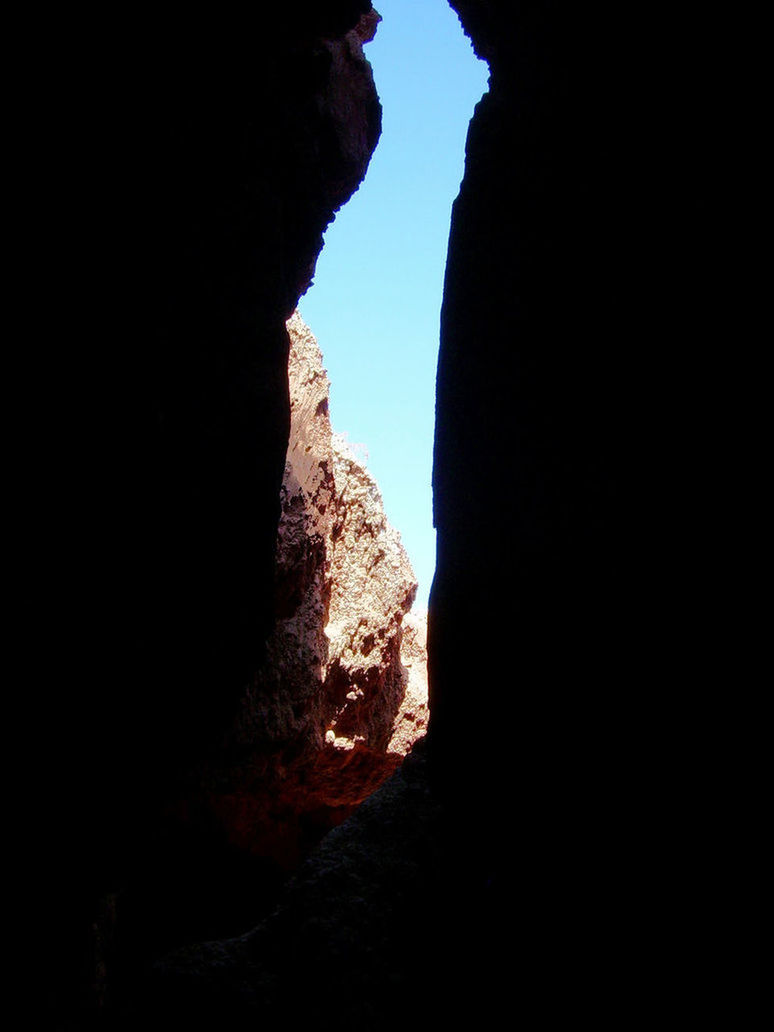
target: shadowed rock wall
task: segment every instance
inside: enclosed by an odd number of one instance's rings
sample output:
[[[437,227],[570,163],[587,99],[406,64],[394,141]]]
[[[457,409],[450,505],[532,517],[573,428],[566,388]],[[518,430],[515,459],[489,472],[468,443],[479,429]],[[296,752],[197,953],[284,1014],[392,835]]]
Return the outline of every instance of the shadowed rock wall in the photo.
[[[725,39],[708,12],[673,6],[667,16],[620,6],[454,0],[493,81],[470,130],[465,178],[453,216],[442,319],[434,484],[439,563],[430,606],[431,751],[335,837],[297,896],[256,935],[190,952],[181,989],[172,964],[166,1018],[236,1027],[297,1012],[324,1027],[428,1024],[456,1013],[464,990],[472,1022],[487,1004],[494,1017],[586,1018],[613,1029],[666,1013],[670,988],[684,992],[681,1015],[716,996],[694,950],[704,931],[712,944],[707,868],[685,844],[708,795],[692,788],[707,769],[694,745],[705,696],[694,666],[703,607],[692,579],[707,532],[681,506],[698,417],[687,370],[724,328],[724,269],[717,121],[724,109],[717,64]],[[376,103],[358,62],[359,129],[343,141],[325,114],[325,97],[353,118],[331,78],[358,46],[343,39],[367,4],[332,2],[265,12],[235,26],[179,20],[48,23],[46,103],[62,117],[42,163],[60,220],[44,227],[43,249],[58,273],[43,300],[56,316],[52,362],[36,379],[44,463],[31,468],[46,486],[31,527],[45,549],[30,578],[43,597],[43,732],[36,809],[48,848],[40,887],[49,967],[37,975],[57,1003],[100,994],[84,943],[93,914],[109,928],[113,885],[164,837],[145,833],[174,774],[202,751],[257,665],[256,645],[271,616],[274,544],[288,423],[285,321],[309,278],[323,226],[358,179],[377,130]],[[175,919],[204,906],[202,893],[191,890]],[[427,888],[435,894],[429,920],[415,911]],[[487,707],[470,734],[471,696]],[[429,986],[411,977],[428,958]],[[189,868],[181,862],[166,872],[168,885]],[[405,986],[418,1009],[402,1014]],[[295,971],[299,932],[305,967]],[[210,869],[193,888],[218,882]]]
[[[274,552],[289,421],[286,320],[309,283],[325,226],[360,183],[380,132],[380,107],[361,42],[372,37],[376,20],[368,0],[333,0],[239,13],[104,12],[97,18],[52,13],[37,26],[29,73],[44,101],[36,132],[56,203],[39,236],[48,268],[56,268],[34,308],[41,313],[34,408],[41,445],[33,490],[45,487],[29,518],[37,541],[27,582],[34,587],[41,669],[33,796],[47,801],[39,826],[46,844],[68,843],[64,857],[55,849],[40,884],[52,964],[39,977],[54,1009],[87,1006],[97,998],[92,924],[106,892],[121,894],[128,885],[153,883],[159,900],[185,925],[204,884],[225,884],[216,875],[202,882],[194,871],[210,862],[207,827],[179,846],[165,808],[179,781],[233,717],[238,699],[259,664],[273,613]]]
[[[664,20],[605,5],[452,0],[477,50],[491,64],[490,90],[478,106],[468,136],[465,176],[453,210],[441,324],[433,485],[438,561],[430,605],[431,738],[439,785],[464,813],[476,812],[480,821],[470,856],[490,856],[512,901],[533,990],[562,1008],[556,980],[580,1000],[591,993],[612,1008],[654,986],[654,999],[669,992],[681,948],[664,940],[667,926],[679,936],[706,928],[698,814],[711,805],[710,781],[685,819],[693,771],[713,769],[695,729],[713,710],[697,704],[696,687],[716,660],[723,670],[729,656],[705,635],[722,603],[699,570],[709,514],[692,427],[718,425],[691,384],[698,347],[711,371],[720,334],[729,332],[727,211],[717,139],[727,128],[714,58],[720,23],[683,7]],[[468,729],[472,693],[485,694],[493,717],[473,743]],[[710,992],[700,963],[690,959],[685,972],[697,992]],[[652,983],[654,950],[665,965]]]
[[[609,49],[610,31],[603,18],[574,14],[567,5],[549,4],[541,14],[529,5],[470,3],[457,6],[480,54],[491,63],[490,91],[478,104],[468,137],[465,176],[453,209],[442,313],[433,483],[438,562],[431,607],[432,712],[439,745],[462,739],[471,684],[483,681],[495,687],[499,720],[481,740],[473,763],[484,783],[513,782],[516,764],[577,747],[577,723],[607,712],[620,687],[629,630],[621,596],[626,579],[621,474],[626,464],[633,373],[645,329],[635,297],[640,257],[631,255],[637,230],[620,217],[635,192],[615,84],[618,53]],[[458,646],[472,620],[493,644],[483,659]],[[589,677],[594,689],[578,684]]]

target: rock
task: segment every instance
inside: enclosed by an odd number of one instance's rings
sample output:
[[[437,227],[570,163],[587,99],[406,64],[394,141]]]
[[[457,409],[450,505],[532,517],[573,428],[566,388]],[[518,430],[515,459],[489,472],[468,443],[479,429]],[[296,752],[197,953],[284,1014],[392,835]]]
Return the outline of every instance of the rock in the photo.
[[[189,785],[233,721],[241,698],[258,666],[274,616],[274,552],[289,424],[286,321],[309,282],[326,227],[363,178],[380,130],[380,105],[362,46],[373,30],[370,0],[303,0],[292,5],[253,5],[238,12],[155,11],[151,19],[107,11],[99,29],[105,46],[93,47],[87,17],[62,17],[18,31],[30,48],[25,64],[36,69],[27,152],[31,166],[49,170],[53,154],[68,152],[51,190],[33,182],[27,239],[43,241],[28,303],[40,313],[30,370],[16,379],[32,388],[24,408],[34,414],[22,488],[31,565],[23,577],[32,615],[27,652],[42,658],[33,712],[40,756],[29,797],[48,800],[37,855],[50,856],[50,842],[70,843],[36,892],[41,914],[29,923],[49,926],[45,963],[37,975],[46,1016],[28,1022],[51,1028],[111,994],[94,992],[94,931],[105,899],[121,886],[116,938],[122,955],[146,956],[158,946],[161,925],[184,937],[183,922],[220,905],[222,887],[235,884],[234,867],[220,879],[209,860],[221,845],[205,815],[198,825]],[[62,327],[78,327],[72,347],[59,346]],[[176,807],[188,814],[185,829],[171,818]],[[123,928],[135,927],[131,949]]]
[[[185,1028],[237,1030],[280,1023],[300,1028],[389,1030],[397,1028],[428,1029],[459,1020],[464,1027],[496,1026],[502,1015],[501,1002],[494,990],[503,977],[510,986],[512,977],[510,944],[488,935],[487,920],[504,904],[500,879],[459,843],[459,826],[435,791],[421,742],[401,768],[357,809],[350,819],[327,835],[280,894],[275,909],[254,929],[233,939],[196,945],[164,958],[157,966],[137,1013],[152,1013],[161,1027],[173,1020]]]
[[[428,723],[427,624],[427,614],[410,612],[404,617],[401,647],[401,659],[408,672],[405,694],[393,726],[393,733],[388,748],[389,753],[408,754],[419,736],[425,732]]]
[[[717,613],[692,637],[690,622],[709,608],[686,557],[706,526],[719,532],[701,557],[712,577],[728,531],[711,520],[727,482],[710,427],[729,433],[728,386],[705,381],[713,341],[721,344],[724,373],[742,335],[718,318],[729,301],[728,268],[745,256],[723,238],[724,220],[738,222],[740,194],[718,157],[729,148],[723,119],[739,119],[728,72],[730,18],[673,7],[667,18],[601,5],[507,3],[503,0],[452,0],[478,52],[490,62],[491,86],[470,127],[464,180],[453,213],[443,302],[434,471],[434,503],[439,559],[430,612],[433,722],[424,766],[419,744],[392,778],[327,838],[254,933],[197,946],[164,967],[157,993],[168,1006],[141,1006],[126,1027],[251,1028],[276,1024],[337,1029],[472,1027],[517,1022],[565,1027],[587,1014],[601,1029],[664,1023],[664,1015],[716,1016],[725,1002],[737,1026],[748,988],[734,977],[734,952],[754,937],[723,926],[724,910],[739,911],[739,883],[722,845],[749,857],[721,818],[740,801],[728,779],[734,765],[727,732],[737,678],[722,677]],[[389,722],[363,686],[400,675],[394,642],[409,618],[396,619],[392,647],[382,650],[331,587],[335,537],[369,547],[366,479],[354,470],[349,509],[341,510],[336,477],[348,465],[327,442],[327,391],[321,377],[309,377],[311,419],[291,456],[295,480],[286,482],[273,651],[279,666],[256,682],[242,713],[244,771],[237,777],[234,747],[212,796],[237,816],[227,827],[255,846],[264,827],[291,849],[302,819],[330,823],[363,789]],[[284,271],[289,254],[307,259],[319,229],[314,220],[298,233],[299,190],[278,194],[258,186],[267,211],[255,234],[271,258],[256,268],[252,248],[234,255],[225,272],[241,269],[249,285]],[[319,133],[300,134],[294,110],[283,110],[296,151],[264,129],[260,170],[278,160],[277,183],[296,177],[313,211],[319,194],[310,184]],[[713,463],[712,490],[696,520],[687,520],[666,470],[675,455],[686,483],[703,452]],[[136,333],[130,347],[116,348],[116,326],[142,293],[130,276],[131,304],[112,307],[110,348],[123,366],[97,366],[103,383],[125,382],[123,365],[145,341],[154,362],[164,335]],[[275,43],[244,68],[259,72],[274,51],[299,84],[339,59],[320,46],[305,65]],[[131,708],[156,727],[158,714],[136,696],[147,680],[138,678],[131,695],[110,690],[119,727]],[[216,128],[238,100],[261,109],[251,82],[213,109]],[[197,153],[216,154],[227,183],[242,183],[210,130]],[[212,323],[216,357],[242,309],[223,294],[230,321]],[[57,971],[67,955],[50,940],[58,915],[39,923]],[[182,585],[169,604],[154,573],[147,593],[167,612],[186,595]],[[235,594],[199,592],[231,622]],[[199,252],[221,276],[222,256],[209,237]],[[149,235],[136,268],[158,255],[158,232]],[[261,587],[238,549],[238,567],[257,597]],[[70,709],[69,679],[57,676],[50,683]],[[70,820],[48,842],[77,843]],[[196,300],[208,280],[200,274],[182,300]],[[277,392],[248,355],[248,375]],[[302,35],[305,22],[295,6],[282,8]],[[104,671],[120,668],[126,650],[114,649]],[[85,313],[104,293],[82,274],[90,289]],[[197,170],[187,147],[174,169]],[[194,355],[188,335],[178,334],[180,356]],[[287,298],[310,262],[289,273]],[[680,420],[668,419],[672,391],[679,402]],[[695,402],[703,394],[715,410],[710,419]],[[88,769],[113,786],[87,751]],[[127,738],[140,759],[147,738]],[[64,780],[67,807],[81,796]],[[113,281],[116,266],[93,249]],[[64,735],[68,755],[85,742]],[[234,449],[229,435],[215,466]],[[204,559],[219,538],[203,537]],[[173,177],[173,201],[187,179]],[[204,894],[219,878],[206,870]],[[202,323],[198,304],[186,326]],[[162,249],[160,268],[175,267]]]
[[[415,599],[417,584],[397,532],[388,524],[376,483],[343,438],[333,436],[336,505],[330,552],[330,610],[326,633],[330,649],[325,687],[334,711],[329,712],[330,728],[335,731],[338,747],[349,747],[359,742],[378,752],[387,748],[408,681],[407,671],[401,661],[402,621]]]
[[[216,785],[208,798],[233,839],[290,868],[319,834],[338,823],[397,768],[427,727],[426,619],[409,613],[418,586],[398,533],[388,524],[378,486],[344,435],[333,433],[329,412],[329,383],[317,341],[296,312],[287,323],[291,344],[289,363],[291,428],[282,493],[282,511],[277,538],[276,621],[268,641],[266,661],[245,696],[240,715],[217,774],[209,773],[204,781]]]

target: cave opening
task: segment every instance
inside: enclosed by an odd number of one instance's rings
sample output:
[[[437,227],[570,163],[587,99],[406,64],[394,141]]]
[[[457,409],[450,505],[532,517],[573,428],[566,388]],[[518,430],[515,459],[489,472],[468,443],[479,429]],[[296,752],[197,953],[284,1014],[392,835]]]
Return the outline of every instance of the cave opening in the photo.
[[[290,427],[284,469],[265,654],[238,699],[236,717],[185,788],[176,819],[215,846],[225,870],[234,870],[234,857],[245,858],[245,875],[229,884],[265,885],[266,903],[327,833],[345,820],[396,771],[428,727],[427,674],[424,618],[436,558],[431,496],[435,386],[441,304],[452,206],[463,178],[466,134],[473,110],[487,87],[488,65],[477,59],[455,11],[443,0],[384,0],[375,37],[369,41],[370,23],[361,23],[342,38],[323,36],[311,45],[309,82],[318,92],[300,102],[290,91],[290,110],[301,126],[283,144],[293,163],[273,189],[309,206],[309,247],[318,248],[319,197],[339,196],[338,207],[325,210],[327,229],[312,281],[287,324],[291,344],[289,365]],[[236,934],[246,926],[238,887],[226,899],[220,889],[210,935]],[[381,107],[381,135],[369,162],[360,148],[355,169],[348,165],[351,126],[370,140],[374,84]],[[308,280],[302,252],[288,296]],[[361,40],[373,75],[363,74]],[[309,155],[322,155],[331,165],[320,167]],[[248,908],[255,914],[265,904],[258,899]]]
[[[258,646],[275,617],[298,623],[294,597],[275,593],[272,562],[284,421],[282,382],[285,341],[280,321],[304,277],[330,197],[342,192],[336,160],[321,169],[309,158],[319,143],[327,98],[319,58],[327,46],[341,47],[352,18],[310,6],[301,42],[289,13],[275,12],[276,33],[261,28],[274,47],[258,62],[247,32],[243,52],[232,32],[222,61],[198,62],[206,48],[153,45],[142,91],[125,91],[136,56],[131,46],[102,91],[106,107],[123,101],[143,176],[124,189],[135,168],[116,165],[104,187],[131,197],[121,252],[132,294],[119,307],[132,313],[128,371],[121,365],[114,427],[109,420],[103,445],[115,468],[116,505],[103,539],[128,542],[111,585],[118,615],[100,599],[100,634],[83,691],[83,712],[97,714],[98,736],[55,698],[50,706],[51,748],[61,798],[54,803],[62,842],[78,830],[67,890],[49,906],[62,909],[61,938],[51,956],[74,959],[50,975],[52,1008],[130,1011],[148,968],[180,946],[242,933],[271,908],[290,868],[383,779],[355,740],[350,705],[374,688],[370,680],[353,687],[341,676],[332,697],[337,713],[320,713],[307,675],[291,680],[280,654],[313,670],[315,640],[292,653],[275,638],[263,682],[255,674]],[[390,521],[401,534],[420,584],[416,607],[426,606],[435,557],[430,494],[438,327],[451,206],[461,182],[466,128],[488,77],[446,0],[383,0],[377,37],[367,47],[384,113],[382,136],[363,184],[330,225],[311,289],[299,309],[320,342],[331,377],[335,426],[366,451]],[[104,676],[116,653],[127,656],[115,691],[104,693]],[[384,645],[378,626],[361,630],[366,660]],[[84,543],[101,588],[104,558],[93,540]],[[389,729],[368,710],[366,719],[383,751]],[[89,129],[104,122],[99,104],[85,114]],[[83,202],[97,228],[103,220],[91,197]],[[324,418],[328,403],[320,397],[313,411]],[[312,550],[302,556],[313,574]],[[100,504],[104,485],[93,477]]]
[[[223,820],[248,848],[259,848],[289,870],[397,770],[428,730],[427,601],[436,559],[431,494],[435,384],[441,306],[452,205],[461,185],[468,122],[487,85],[488,66],[477,59],[453,8],[438,0],[388,0],[378,15],[366,14],[341,43],[323,43],[331,58],[322,102],[330,150],[348,161],[355,154],[359,169],[351,197],[328,222],[324,247],[296,311],[288,320],[290,427],[283,480],[275,569],[275,612],[265,660],[242,707],[239,737],[250,751],[270,748],[273,757],[260,788],[286,816],[253,813],[254,786],[240,782],[235,795],[249,801],[247,821],[234,820],[233,791],[223,801]],[[340,96],[376,98],[379,103],[340,104]]]
[[[387,519],[399,532],[419,586],[412,611],[425,612],[435,564],[435,537],[431,509],[431,476],[435,386],[441,300],[452,203],[463,176],[466,132],[475,105],[487,88],[488,68],[475,54],[456,13],[445,0],[384,0],[374,5],[383,19],[364,53],[372,67],[382,107],[382,132],[363,183],[326,230],[325,244],[317,262],[313,285],[298,303],[301,316],[318,340],[330,379],[333,429],[344,434],[367,464],[383,496]]]
[[[386,0],[376,14],[366,14],[334,55],[326,95],[335,152],[359,157],[360,170],[353,194],[327,224],[323,246],[296,310],[288,321],[290,432],[282,490],[276,564],[279,606],[268,644],[268,661],[259,673],[256,696],[273,697],[277,682],[292,703],[296,721],[289,736],[304,741],[275,791],[297,815],[289,828],[289,855],[299,857],[348,816],[398,769],[429,730],[427,606],[435,565],[432,486],[435,387],[442,301],[452,208],[463,178],[468,123],[487,86],[488,65],[477,58],[453,7],[438,0]],[[339,104],[339,96],[379,96],[377,107]],[[266,734],[250,714],[247,736]],[[276,740],[282,743],[287,732],[277,729]]]
[[[727,311],[745,309],[726,282],[741,194],[727,178],[722,114],[741,109],[728,94],[728,21],[674,11],[669,21],[568,5],[452,0],[492,68],[492,93],[478,106],[464,182],[454,208],[444,288],[434,465],[438,558],[432,597],[433,739],[327,837],[286,890],[262,862],[277,847],[294,863],[301,834],[323,835],[332,800],[309,807],[309,781],[339,793],[339,769],[314,767],[328,718],[308,677],[289,684],[275,660],[262,686],[251,681],[274,617],[292,615],[298,594],[276,595],[274,552],[289,421],[286,323],[305,288],[325,227],[363,177],[331,144],[330,71],[370,0],[305,0],[253,10],[217,38],[218,16],[129,17],[107,10],[94,33],[72,18],[34,25],[30,82],[46,117],[27,119],[38,151],[24,223],[45,275],[33,277],[30,405],[19,427],[36,444],[19,497],[32,515],[20,555],[34,604],[27,650],[29,719],[12,723],[29,761],[17,766],[28,800],[18,845],[32,844],[26,925],[34,935],[27,1026],[90,1029],[291,1027],[387,1029],[435,1027],[448,1016],[492,1026],[514,1013],[620,1015],[719,1007],[715,984],[730,986],[713,899],[730,878],[716,800],[728,791],[729,752],[701,700],[736,643],[726,628],[700,657],[724,611],[706,585],[717,569],[712,505],[683,506],[695,461],[717,464],[717,449],[695,447],[716,424],[729,436],[723,391],[700,389],[709,344],[730,355]],[[377,346],[376,293],[405,315],[399,272],[417,280],[413,261],[429,239],[421,203],[381,277],[359,278],[379,250],[361,208],[386,154],[382,145],[365,185],[333,226],[304,312],[328,356],[337,424],[368,449],[392,520],[412,544],[379,465],[379,440],[342,413],[333,350],[343,340],[314,313],[339,232],[360,226],[365,244],[332,307],[347,315],[357,337],[344,366],[366,368],[365,409],[380,407],[369,388],[397,366],[395,339],[428,358],[427,414],[431,411],[435,335],[410,320]],[[413,404],[387,387],[385,406],[403,467],[419,448],[404,426]],[[432,35],[413,2],[404,42],[408,77],[423,64]],[[418,164],[438,161],[436,138],[424,136],[397,198],[416,188]],[[297,537],[302,573],[316,577],[320,541]],[[377,41],[372,52],[389,135],[392,104]],[[315,661],[313,640],[289,635],[287,657]],[[344,715],[360,691],[340,678],[331,699]],[[377,104],[355,69],[352,93],[369,119]],[[381,638],[363,628],[363,656],[378,652]],[[47,194],[63,217],[35,219]],[[708,576],[694,576],[692,554],[706,553]],[[338,753],[351,774],[356,748]],[[413,106],[394,131],[407,137]],[[408,206],[381,209],[387,223]],[[394,8],[385,0],[383,42]]]

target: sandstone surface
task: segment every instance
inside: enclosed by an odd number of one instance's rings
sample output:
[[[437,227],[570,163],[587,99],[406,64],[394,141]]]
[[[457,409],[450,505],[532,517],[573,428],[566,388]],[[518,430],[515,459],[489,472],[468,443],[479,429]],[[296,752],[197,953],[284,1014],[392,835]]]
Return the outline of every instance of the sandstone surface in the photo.
[[[415,715],[416,731],[412,741],[423,731],[426,721],[426,670],[420,618],[408,615],[416,595],[416,580],[398,532],[388,522],[378,485],[344,435],[333,433],[329,413],[329,384],[317,343],[297,312],[288,322],[291,345],[289,368],[291,399],[291,434],[282,494],[283,508],[278,537],[278,577],[279,619],[269,645],[274,657],[266,667],[283,680],[283,696],[309,692],[309,670],[299,668],[289,653],[304,652],[314,640],[312,670],[320,685],[308,735],[315,746],[347,752],[359,748],[389,757],[388,764],[411,748],[408,739],[397,732],[408,710]],[[400,738],[404,745],[393,749],[390,744]]]
[[[396,769],[426,728],[428,715],[424,616],[409,613],[416,594],[417,583],[398,532],[388,523],[378,485],[345,437],[332,431],[329,409],[329,383],[316,340],[297,312],[287,322],[291,344],[289,362],[291,429],[282,492],[276,568],[276,621],[268,640],[266,661],[244,698],[237,725],[227,745],[220,771],[205,778],[212,787],[208,800],[233,839],[289,868],[319,835],[342,819]]]

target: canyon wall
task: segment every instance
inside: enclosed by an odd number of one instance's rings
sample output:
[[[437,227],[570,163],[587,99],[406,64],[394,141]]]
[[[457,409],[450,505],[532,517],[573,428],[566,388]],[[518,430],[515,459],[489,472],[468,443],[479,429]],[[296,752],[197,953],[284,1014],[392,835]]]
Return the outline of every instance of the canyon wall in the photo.
[[[120,996],[135,1009],[124,1027],[242,1028],[299,1018],[315,1027],[424,1028],[442,1021],[590,1022],[613,1028],[718,1010],[716,887],[717,840],[697,825],[728,788],[709,794],[705,781],[726,735],[702,722],[728,641],[711,612],[717,588],[703,596],[717,486],[701,511],[683,505],[697,457],[709,453],[699,393],[722,409],[726,389],[698,390],[689,372],[712,363],[710,345],[728,334],[727,186],[720,166],[729,111],[726,26],[687,5],[662,13],[605,5],[453,0],[492,80],[469,131],[465,177],[452,216],[439,356],[434,483],[439,562],[429,612],[430,740],[324,844],[256,932],[235,938],[232,920],[260,910],[255,867],[238,876],[244,856],[203,847],[218,834],[194,813],[184,839],[168,804],[219,745],[263,661],[278,599],[290,625],[297,601],[276,591],[274,556],[290,418],[285,322],[310,278],[324,227],[361,178],[379,130],[379,104],[359,46],[374,28],[369,2],[328,0],[236,18],[53,14],[36,30],[29,89],[39,100],[36,205],[54,199],[30,234],[45,260],[35,289],[31,437],[28,593],[34,597],[30,655],[35,658],[31,799],[40,870],[29,925],[41,930],[29,1024],[65,1026],[118,990],[103,977],[116,912],[133,915],[134,958],[208,938],[162,966],[148,1006],[125,955]],[[318,637],[320,670],[348,689],[312,721],[277,712],[276,729],[354,757],[362,740],[384,743],[400,729],[370,712],[367,634],[340,608],[344,637],[361,651],[330,654]],[[320,556],[309,543],[309,577],[319,576]]]
[[[424,618],[409,613],[418,587],[398,533],[388,523],[377,484],[343,436],[333,433],[329,412],[329,383],[316,340],[296,312],[288,322],[291,427],[281,498],[275,577],[275,620],[267,639],[265,658],[243,698],[235,726],[226,739],[217,764],[203,774],[207,805],[231,841],[250,852],[271,859],[285,871],[292,870],[320,836],[347,816],[395,770],[426,728],[428,715]]]
[[[30,149],[48,181],[37,190],[30,238],[40,240],[34,347],[30,348],[34,453],[21,497],[29,501],[26,597],[33,615],[30,648],[40,664],[33,722],[40,761],[31,773],[38,840],[36,855],[48,858],[35,898],[51,940],[34,1005],[46,1013],[88,1010],[95,1001],[95,927],[110,895],[140,951],[163,920],[165,943],[210,908],[231,879],[217,875],[224,856],[208,816],[192,814],[181,832],[170,815],[196,767],[233,721],[241,697],[261,662],[274,611],[274,557],[290,417],[285,323],[310,281],[326,224],[359,185],[380,132],[381,109],[363,48],[379,20],[366,0],[336,0],[322,5],[304,0],[286,9],[261,7],[234,13],[108,11],[99,15],[55,12],[18,39],[35,39],[28,66],[35,84]],[[224,928],[203,922],[202,935]]]
[[[384,752],[391,740],[405,692],[408,674],[401,662],[402,621],[415,599],[417,584],[397,532],[388,524],[378,486],[345,438],[332,432],[329,411],[329,383],[315,339],[296,313],[288,323],[291,342],[289,368],[291,407],[291,431],[283,487],[276,576],[278,623],[268,642],[268,660],[259,676],[258,696],[275,700],[272,713],[254,713],[252,735],[265,733],[284,741],[304,738],[318,750],[326,743],[347,752],[360,748]],[[304,713],[298,724],[286,723],[292,711]],[[270,680],[277,689],[272,692],[261,682]]]
[[[477,51],[490,64],[490,89],[476,109],[467,140],[465,176],[453,208],[441,321],[433,482],[438,565],[429,608],[431,740],[439,785],[460,812],[477,814],[480,832],[470,858],[487,855],[498,874],[503,909],[519,927],[523,983],[533,1004],[549,999],[556,1017],[587,1006],[604,1015],[631,1014],[638,998],[647,1014],[665,1006],[679,969],[686,1000],[712,991],[706,979],[703,834],[684,813],[694,770],[710,779],[698,793],[696,812],[708,813],[713,762],[692,730],[700,705],[688,670],[728,669],[724,645],[708,647],[706,633],[725,607],[698,569],[710,510],[698,473],[695,430],[718,425],[690,384],[699,348],[712,369],[714,348],[731,326],[728,283],[727,193],[717,147],[730,126],[716,54],[724,49],[720,17],[683,4],[661,19],[606,5],[499,3],[494,0],[451,0]],[[471,686],[486,685],[492,714],[485,735],[470,739]],[[680,949],[683,934],[693,943],[690,959]]]

